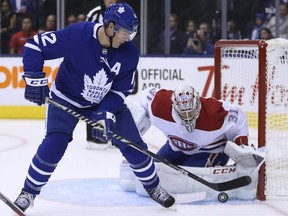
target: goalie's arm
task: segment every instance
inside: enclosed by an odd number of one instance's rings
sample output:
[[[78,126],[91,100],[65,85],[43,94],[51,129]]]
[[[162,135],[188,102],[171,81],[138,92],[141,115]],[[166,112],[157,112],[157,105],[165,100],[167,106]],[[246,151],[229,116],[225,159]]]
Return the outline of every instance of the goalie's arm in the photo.
[[[232,105],[229,110],[227,121],[233,122],[233,127],[232,127],[226,132],[227,140],[231,141],[239,145],[248,145],[249,143],[249,134],[248,123],[247,118],[244,112],[237,106]]]

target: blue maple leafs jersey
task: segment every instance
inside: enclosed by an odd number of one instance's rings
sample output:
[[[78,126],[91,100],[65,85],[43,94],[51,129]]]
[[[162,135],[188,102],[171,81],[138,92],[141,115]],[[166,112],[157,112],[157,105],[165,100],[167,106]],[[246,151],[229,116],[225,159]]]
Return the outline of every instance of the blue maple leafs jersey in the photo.
[[[95,106],[99,109],[114,112],[122,105],[125,98],[133,91],[134,79],[139,58],[139,54],[138,50],[133,42],[126,42],[118,48],[106,48],[102,47],[98,39],[98,30],[102,25],[88,22],[82,22],[70,26],[62,30],[38,34],[31,38],[25,45],[23,52],[23,59],[24,71],[30,71],[37,72],[42,71],[43,67],[44,61],[63,57],[57,76],[50,90],[59,97],[80,108]]]

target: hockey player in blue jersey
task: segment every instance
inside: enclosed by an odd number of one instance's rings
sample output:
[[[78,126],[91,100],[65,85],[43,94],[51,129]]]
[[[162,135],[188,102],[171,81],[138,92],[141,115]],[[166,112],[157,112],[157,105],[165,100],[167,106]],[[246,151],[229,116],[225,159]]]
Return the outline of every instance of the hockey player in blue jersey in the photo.
[[[139,53],[132,40],[137,32],[138,19],[133,9],[127,3],[117,3],[109,6],[104,13],[104,25],[87,22],[78,23],[58,31],[39,34],[30,39],[25,45],[23,55],[24,73],[23,77],[26,83],[25,98],[39,105],[45,104],[45,99],[49,94],[53,100],[66,106],[105,126],[105,134],[95,132],[101,140],[107,137],[112,140],[112,144],[118,147],[123,155],[131,165],[132,169],[152,199],[165,207],[171,207],[176,200],[159,185],[159,179],[153,162],[151,158],[127,145],[112,138],[114,132],[146,148],[148,147],[143,141],[134,122],[130,112],[124,103],[125,97],[129,95],[133,89],[134,79],[139,57]],[[46,184],[62,157],[68,145],[72,140],[73,131],[79,119],[52,105],[48,105],[46,119],[47,123],[46,134],[31,162],[21,193],[14,202],[18,207],[24,211],[33,204],[34,199],[40,192],[42,187]],[[47,79],[42,69],[45,60],[60,58],[63,57],[57,76],[49,91]]]

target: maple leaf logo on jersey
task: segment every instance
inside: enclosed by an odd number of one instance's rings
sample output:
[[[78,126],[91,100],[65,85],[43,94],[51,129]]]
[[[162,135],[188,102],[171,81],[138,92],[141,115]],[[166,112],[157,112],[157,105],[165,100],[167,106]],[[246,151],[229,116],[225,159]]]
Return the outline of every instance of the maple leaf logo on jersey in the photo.
[[[118,12],[121,14],[125,12],[125,8],[123,7],[119,7]]]
[[[86,100],[91,102],[92,103],[100,103],[101,101],[109,91],[112,85],[112,82],[108,83],[107,82],[108,80],[107,75],[104,69],[102,69],[94,76],[93,77],[93,81],[91,80],[89,76],[85,74],[84,77],[84,88],[82,93],[81,94]]]
[[[173,145],[179,149],[183,151],[190,151],[196,148],[197,148],[197,144],[195,143],[189,142],[186,140],[180,138],[180,137],[170,135],[168,136]]]

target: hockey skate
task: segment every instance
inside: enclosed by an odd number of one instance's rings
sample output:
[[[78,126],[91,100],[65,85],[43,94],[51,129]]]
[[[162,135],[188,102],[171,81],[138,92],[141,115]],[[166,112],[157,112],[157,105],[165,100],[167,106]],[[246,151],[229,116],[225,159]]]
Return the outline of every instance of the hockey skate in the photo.
[[[28,193],[29,192],[24,191],[24,190],[23,188],[20,194],[14,202],[14,204],[24,212],[25,212],[27,208],[31,206],[32,207],[34,203],[34,198],[35,200],[36,195]]]
[[[151,189],[147,189],[147,191],[150,197],[155,201],[161,205],[166,208],[171,207],[175,202],[175,201],[174,197],[167,193],[162,187],[158,185],[156,188]]]

